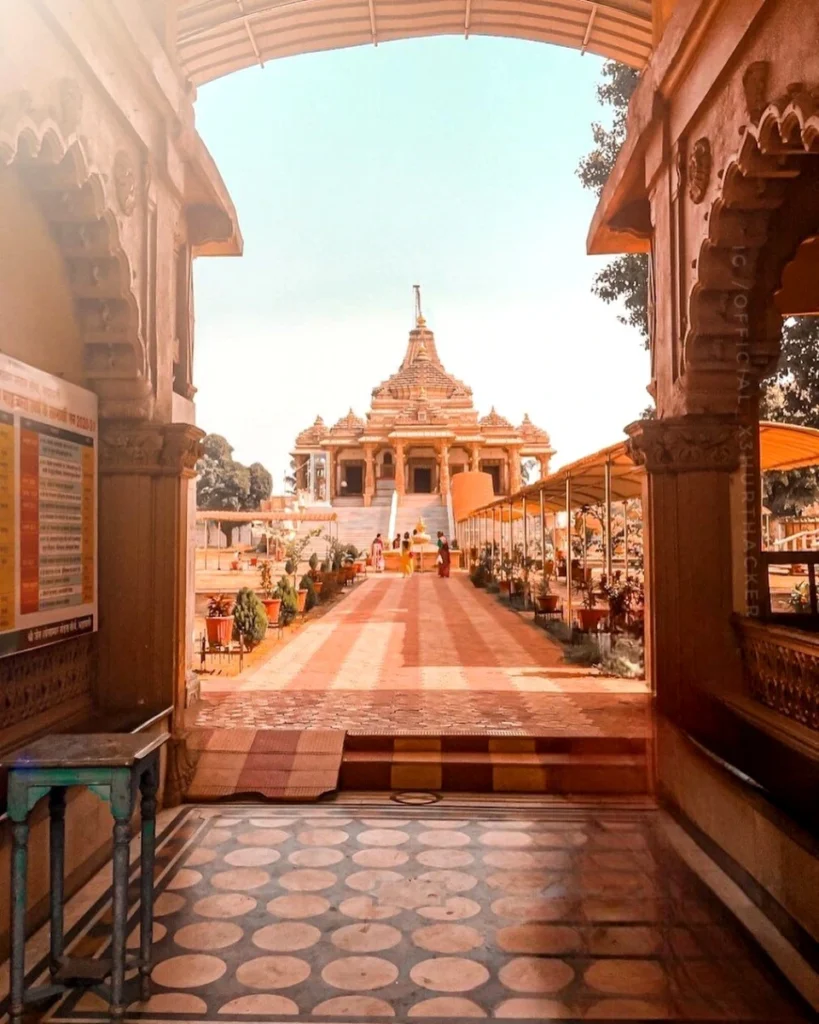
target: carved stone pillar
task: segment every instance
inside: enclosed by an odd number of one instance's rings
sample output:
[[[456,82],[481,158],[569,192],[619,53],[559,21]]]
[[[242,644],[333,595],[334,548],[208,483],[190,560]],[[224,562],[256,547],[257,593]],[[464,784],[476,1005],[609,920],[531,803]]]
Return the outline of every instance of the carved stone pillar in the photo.
[[[522,483],[520,449],[515,447],[511,447],[507,449],[508,468],[509,494],[513,494],[520,490]]]
[[[332,502],[336,495],[336,452],[332,449],[327,450],[327,479],[326,483],[328,500]]]
[[[201,454],[202,430],[184,423],[162,424],[103,421],[101,428],[99,512],[99,588],[100,622],[97,702],[104,708],[184,708],[186,699],[187,619],[187,594],[190,500],[196,463]]]
[[[480,446],[476,444],[470,448],[470,470],[473,472],[480,472]]]
[[[374,445],[364,445],[365,465],[364,502],[364,506],[371,506],[375,490]]]
[[[741,672],[732,624],[735,597],[733,565],[739,516],[732,514],[731,493],[732,476],[740,464],[739,426],[734,418],[702,415],[639,421],[627,427],[632,457],[646,468],[643,496],[644,549],[646,592],[646,670],[661,711],[691,731],[704,726],[702,693],[739,688]]]
[[[405,494],[405,451],[403,443],[397,442],[395,445],[395,488],[399,496]]]
[[[442,504],[446,504],[446,499],[450,489],[449,452],[449,445],[443,442],[437,452],[437,458],[439,466],[439,490],[441,497]]]

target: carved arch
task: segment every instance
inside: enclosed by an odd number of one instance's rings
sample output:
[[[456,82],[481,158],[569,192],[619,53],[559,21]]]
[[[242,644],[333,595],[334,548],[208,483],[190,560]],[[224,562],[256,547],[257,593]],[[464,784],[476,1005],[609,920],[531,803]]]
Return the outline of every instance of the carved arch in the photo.
[[[73,94],[63,86],[64,110],[36,110],[24,92],[0,104],[0,165],[15,168],[45,217],[65,262],[84,348],[84,372],[90,386],[100,395],[102,416],[113,418],[146,418],[151,414],[153,397],[147,353],[140,334],[139,307],[132,288],[133,276],[130,262],[121,241],[114,200],[106,194],[107,177],[91,165],[86,142],[75,133],[78,112],[68,104]]]
[[[736,377],[741,346],[744,366],[759,379],[774,367],[780,351],[781,320],[772,297],[785,264],[802,238],[789,236],[776,216],[794,189],[787,184],[803,174],[807,157],[819,156],[819,89],[807,90],[800,84],[791,87],[785,96],[764,108],[755,121],[740,127],[741,147],[721,174],[721,186],[706,215],[709,226],[696,260],[697,279],[689,298],[689,326],[682,349],[679,386],[689,411],[732,411],[718,406],[720,393],[727,404],[737,392],[727,381]]]

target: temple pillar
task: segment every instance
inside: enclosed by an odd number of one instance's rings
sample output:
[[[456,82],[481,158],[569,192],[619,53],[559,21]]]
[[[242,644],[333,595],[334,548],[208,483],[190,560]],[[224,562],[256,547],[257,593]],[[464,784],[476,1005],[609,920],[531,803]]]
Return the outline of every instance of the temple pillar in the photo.
[[[336,496],[337,491],[336,484],[336,459],[334,449],[329,449],[326,454],[327,462],[327,479],[326,481],[328,501],[332,501]]]
[[[480,472],[480,446],[476,444],[471,446],[470,451],[470,470],[473,472]]]
[[[443,442],[438,449],[437,456],[439,467],[439,491],[441,496],[442,504],[446,504],[446,499],[450,489],[449,454],[449,445]]]
[[[395,489],[399,496],[404,495],[406,490],[405,481],[405,449],[403,443],[399,442],[395,444]]]
[[[190,492],[194,485],[195,467],[201,453],[202,430],[183,423],[164,424],[103,421],[101,425],[99,507],[99,603],[100,607],[99,662],[97,701],[102,709],[132,708],[159,709],[172,705],[177,712],[185,707],[187,662],[190,651],[187,635],[188,623],[189,530]]]
[[[511,447],[506,450],[507,455],[509,494],[513,494],[520,490],[522,485],[520,448],[515,447]]]
[[[643,503],[646,604],[646,671],[662,713],[692,731],[701,721],[699,691],[714,692],[734,689],[742,680],[737,645],[731,623],[735,596],[731,493],[732,477],[740,466],[739,427],[735,418],[710,415],[695,415],[640,421],[627,428],[632,457],[646,468]]]
[[[365,506],[370,506],[375,493],[375,477],[374,454],[374,446],[369,444],[363,446],[365,461],[365,469],[364,492],[363,498]]]

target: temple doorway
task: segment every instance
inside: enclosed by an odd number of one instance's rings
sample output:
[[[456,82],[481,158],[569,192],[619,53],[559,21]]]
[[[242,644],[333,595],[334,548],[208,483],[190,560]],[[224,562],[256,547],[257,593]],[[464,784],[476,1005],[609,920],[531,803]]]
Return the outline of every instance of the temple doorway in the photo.
[[[349,495],[358,496],[363,494],[364,467],[362,463],[356,462],[344,463],[344,471],[342,487],[342,491],[343,495]]]
[[[413,472],[413,493],[426,494],[432,493],[432,468],[416,466]]]
[[[500,463],[489,464],[483,463],[481,466],[481,471],[490,475],[492,479],[493,494],[497,495],[502,494],[501,467]]]

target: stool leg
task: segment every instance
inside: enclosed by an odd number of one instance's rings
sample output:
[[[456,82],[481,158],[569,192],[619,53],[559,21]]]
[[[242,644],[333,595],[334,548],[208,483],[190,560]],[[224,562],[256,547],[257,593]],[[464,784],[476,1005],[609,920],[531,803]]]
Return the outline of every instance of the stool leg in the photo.
[[[143,774],[140,782],[141,798],[141,841],[140,914],[140,999],[144,1002],[150,998],[150,984],[152,947],[154,885],[154,866],[156,819],[156,794],[157,788],[156,765]]]
[[[11,1024],[20,1024],[23,1015],[25,968],[25,924],[27,901],[27,877],[29,825],[25,822],[13,822],[12,829],[11,903],[10,1020]]]
[[[50,808],[50,886],[51,890],[50,965],[50,972],[53,977],[62,964],[64,941],[64,920],[63,916],[64,888],[65,811],[66,807],[65,788],[55,787],[51,789],[49,802]]]
[[[131,837],[130,819],[116,818],[114,828],[113,873],[113,918],[111,952],[112,956],[111,991],[110,1017],[115,1020],[123,1018],[125,1013],[124,996],[125,950],[126,933],[129,865],[129,845]]]

